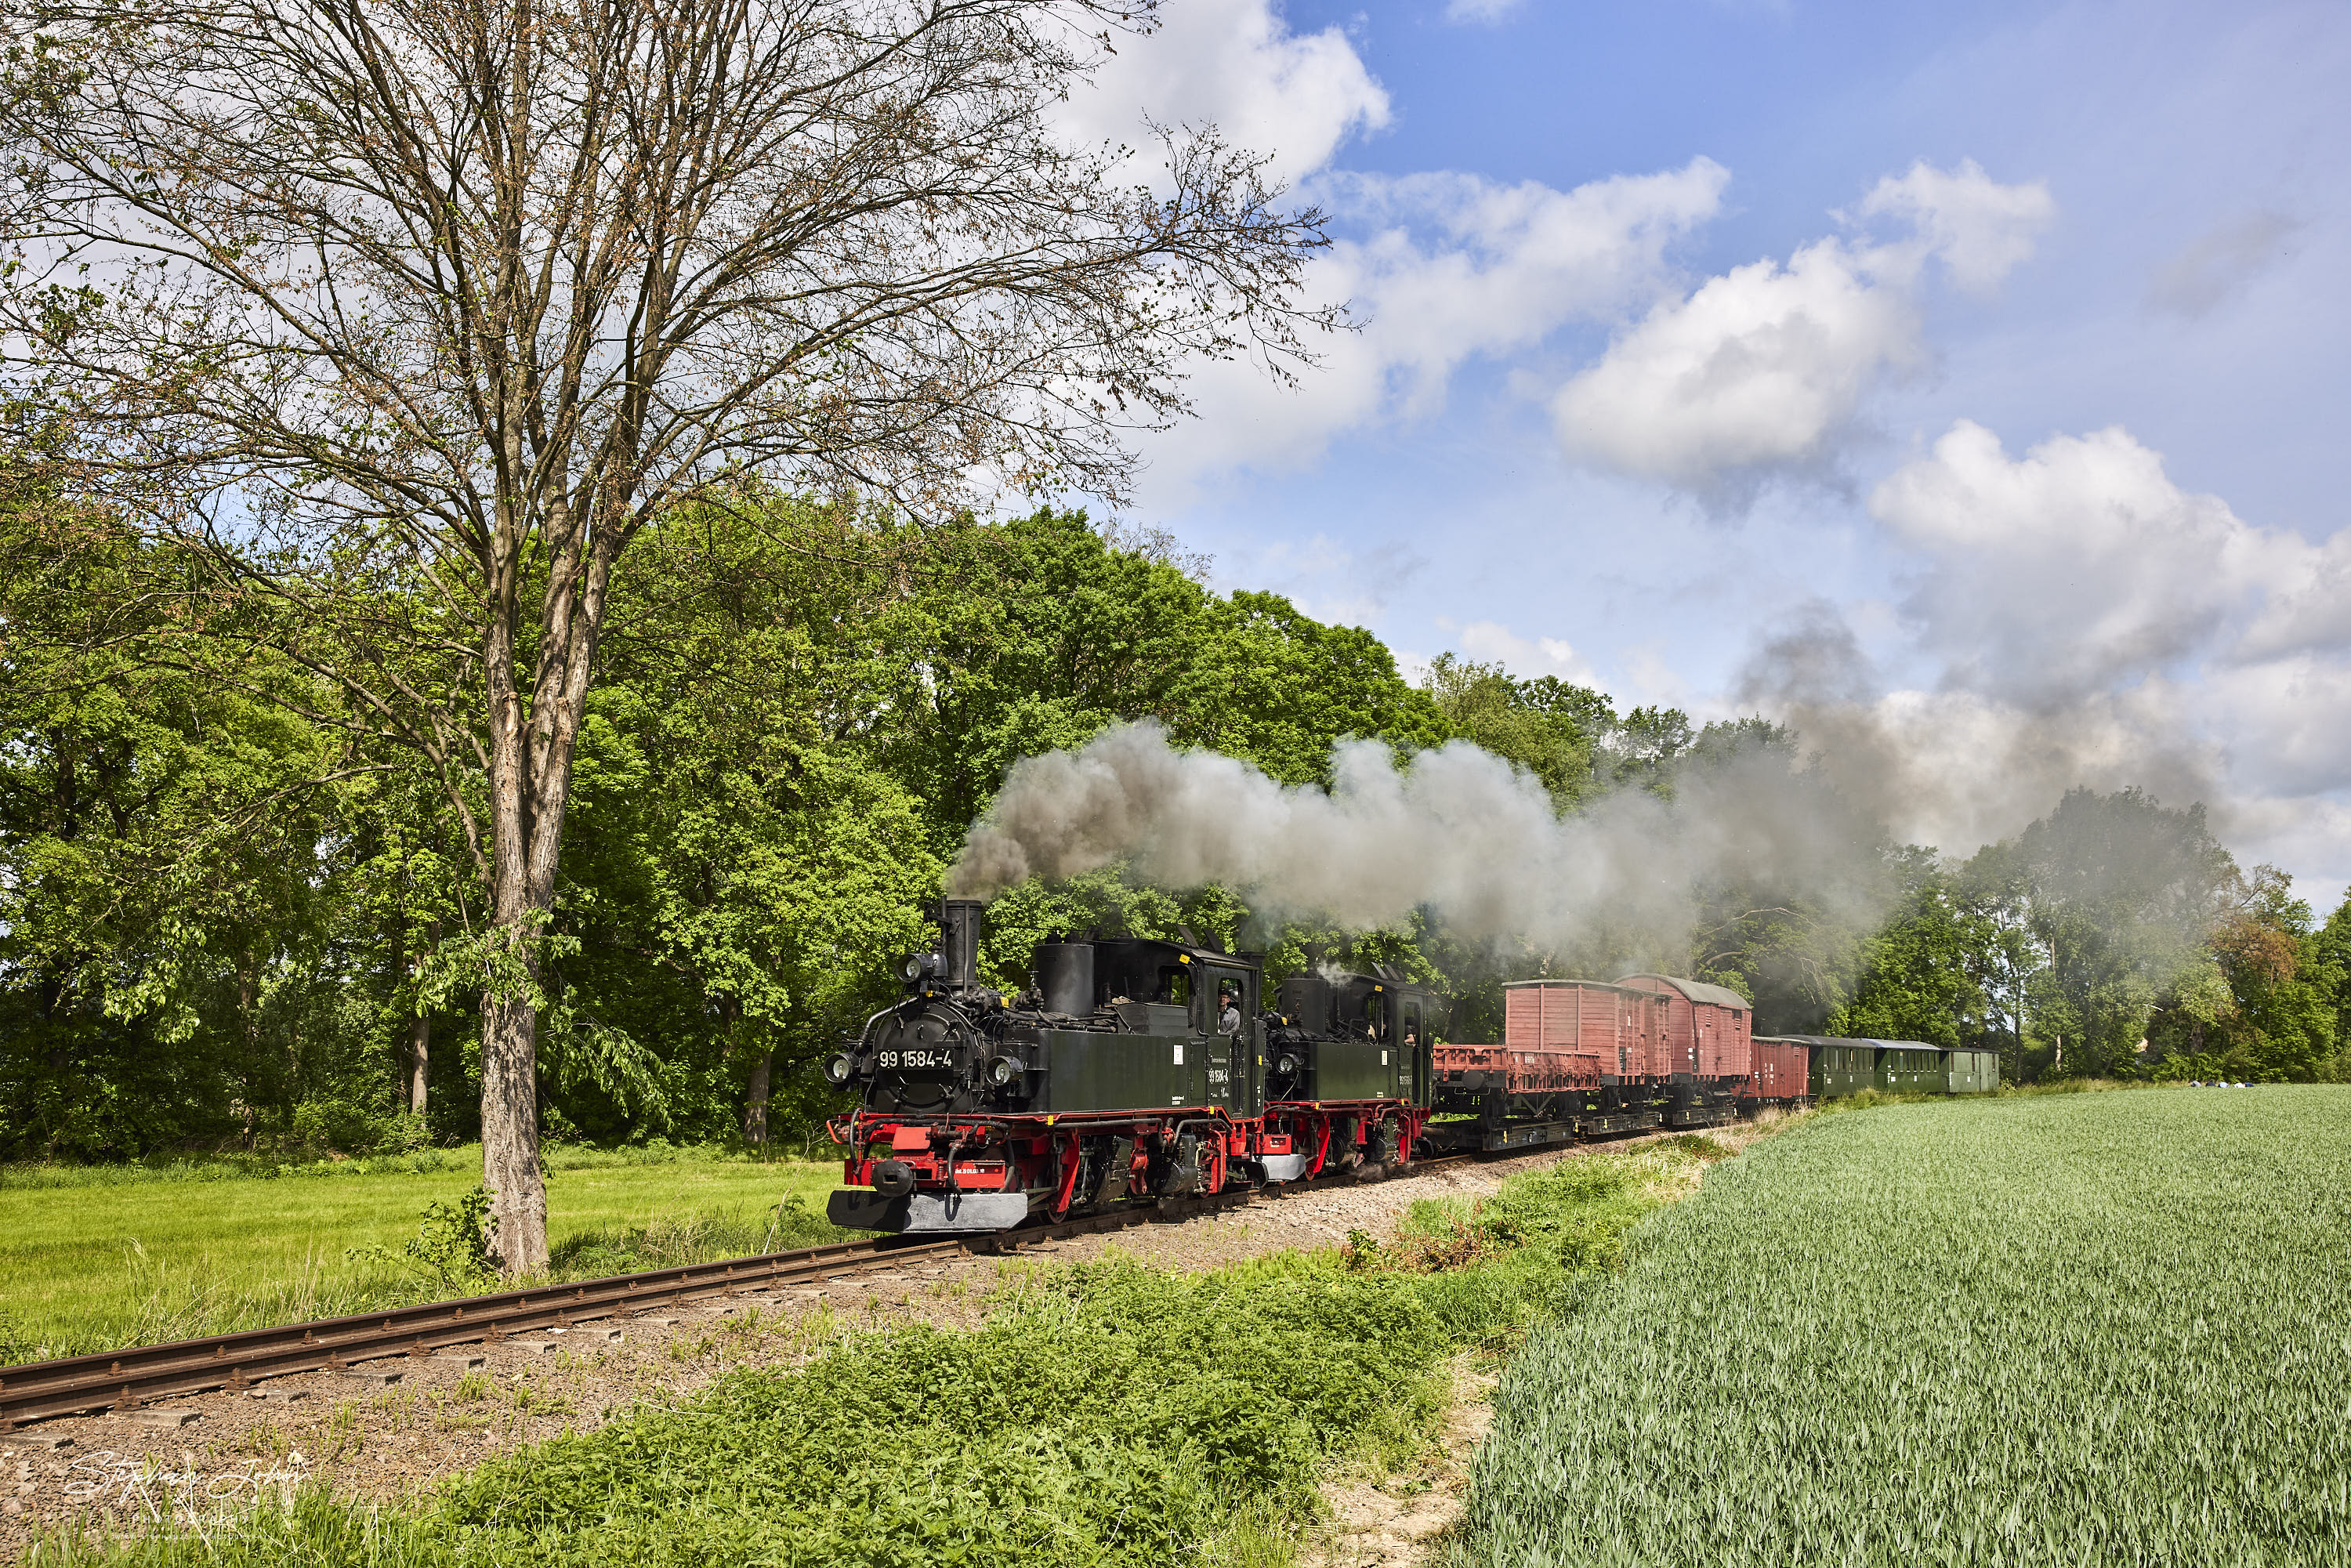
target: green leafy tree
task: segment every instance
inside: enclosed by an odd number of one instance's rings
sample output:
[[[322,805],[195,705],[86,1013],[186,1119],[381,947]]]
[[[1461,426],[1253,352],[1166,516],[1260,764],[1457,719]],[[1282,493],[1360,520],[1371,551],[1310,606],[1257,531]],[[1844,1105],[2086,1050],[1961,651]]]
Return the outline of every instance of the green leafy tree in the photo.
[[[1548,677],[1520,681],[1498,665],[1466,661],[1448,652],[1432,659],[1423,684],[1455,736],[1466,738],[1535,775],[1563,810],[1598,794],[1602,783],[1594,765],[1599,747],[1617,727],[1613,707],[1605,695]]]
[[[560,992],[550,1037],[551,1075],[570,1126],[599,1140],[657,1133],[768,1141],[776,1079],[807,1071],[841,1032],[896,991],[886,965],[925,937],[916,905],[936,891],[941,868],[918,800],[883,767],[876,723],[909,693],[908,660],[879,633],[904,553],[923,547],[920,535],[849,507],[754,492],[730,507],[684,509],[653,530],[617,581],[609,668],[583,727],[577,817],[562,868],[549,971]]]
[[[1263,160],[1204,130],[1161,130],[1158,181],[1137,181],[1123,152],[1073,144],[1054,118],[1148,6],[956,0],[911,6],[685,0],[570,7],[231,0],[198,10],[93,0],[12,14],[0,108],[14,248],[0,290],[0,378],[74,418],[77,466],[146,530],[204,558],[222,589],[270,612],[317,675],[344,687],[347,717],[432,759],[475,831],[487,921],[477,933],[484,1172],[501,1268],[530,1271],[548,1261],[536,1052],[573,768],[619,565],[645,529],[683,504],[726,497],[745,477],[879,492],[926,517],[1002,484],[1120,495],[1133,473],[1132,433],[1179,418],[1187,362],[1243,353],[1284,371],[1342,312],[1299,300],[1321,218],[1266,186]],[[443,674],[420,692],[392,677],[412,658]]]
[[[0,514],[0,1004],[7,1013],[0,1145],[22,1153],[130,1155],[181,1141],[292,1132],[298,1107],[314,1106],[300,1130],[319,1140],[371,1114],[358,1075],[373,1019],[343,930],[353,892],[350,788],[371,770],[335,737],[292,716],[280,699],[306,679],[286,663],[187,656],[186,600],[152,591],[193,572],[167,548],[140,544],[101,511],[57,503],[37,485]],[[184,650],[172,661],[146,656],[164,638]]]
[[[2131,1075],[2158,993],[2173,976],[2189,968],[2237,879],[2233,861],[2209,831],[2201,805],[2170,810],[2136,788],[2107,795],[2078,788],[2066,794],[2052,815],[2031,825],[2017,841],[2013,856],[2027,886],[2027,924],[2048,960],[2041,1019],[2051,1047],[2050,1070],[2066,1075]]]
[[[2311,906],[2292,894],[2290,877],[2271,865],[2256,866],[2236,891],[2233,904],[2210,932],[2201,961],[2189,965],[2166,987],[2147,1031],[2158,1077],[2219,1078],[2268,1082],[2307,1082],[2327,1071],[2337,1043],[2337,1009],[2345,972],[2323,933],[2313,930]]]
[[[1979,977],[1985,967],[1980,956],[1998,940],[1992,920],[1954,884],[1956,878],[1937,862],[1931,852],[1912,845],[1901,852],[1893,870],[1902,884],[1900,900],[1882,928],[1861,944],[1859,977],[1851,997],[1830,1015],[1825,1032],[1838,1036],[1916,1040],[1946,1046],[1972,1043],[1988,1034],[1989,1001]]]

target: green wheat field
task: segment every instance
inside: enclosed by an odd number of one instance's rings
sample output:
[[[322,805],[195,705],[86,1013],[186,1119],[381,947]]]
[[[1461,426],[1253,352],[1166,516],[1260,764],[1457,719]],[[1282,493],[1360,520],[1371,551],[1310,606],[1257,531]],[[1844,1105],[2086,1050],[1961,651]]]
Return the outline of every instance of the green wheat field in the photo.
[[[1878,1565],[2342,1563],[2351,1545],[2351,1088],[2280,1086],[2241,1091],[2112,1093],[1896,1106],[1821,1116],[1714,1170],[1700,1192],[1637,1231],[1625,1274],[1583,1311],[1538,1329],[1504,1378],[1455,1564]]]

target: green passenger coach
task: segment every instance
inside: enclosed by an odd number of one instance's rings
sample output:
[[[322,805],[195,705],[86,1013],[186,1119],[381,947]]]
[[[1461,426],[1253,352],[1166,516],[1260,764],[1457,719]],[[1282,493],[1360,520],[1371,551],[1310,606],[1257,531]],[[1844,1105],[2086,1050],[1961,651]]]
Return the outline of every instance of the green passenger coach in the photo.
[[[1939,1092],[1944,1088],[1940,1049],[1923,1042],[1906,1040],[1882,1040],[1874,1042],[1879,1047],[1876,1086],[1888,1092]]]
[[[1811,1059],[1808,1084],[1810,1094],[1817,1101],[1851,1095],[1874,1084],[1876,1051],[1874,1041],[1823,1037],[1773,1037],[1778,1040],[1807,1047]]]
[[[1998,1089],[1999,1063],[1997,1051],[1980,1047],[1943,1048],[1919,1041],[1817,1036],[1757,1037],[1759,1042],[1802,1045],[1810,1052],[1809,1092],[1817,1102],[1844,1097],[1872,1088],[1886,1092],[1949,1093],[1987,1093]]]

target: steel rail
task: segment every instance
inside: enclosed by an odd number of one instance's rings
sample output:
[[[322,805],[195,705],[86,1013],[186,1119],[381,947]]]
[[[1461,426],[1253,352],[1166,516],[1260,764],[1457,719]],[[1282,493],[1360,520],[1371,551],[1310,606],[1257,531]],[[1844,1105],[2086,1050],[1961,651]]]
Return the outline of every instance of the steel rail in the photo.
[[[915,1260],[956,1253],[1002,1254],[1036,1243],[1159,1221],[1181,1220],[1259,1200],[1265,1190],[1237,1188],[1228,1192],[1075,1218],[1044,1226],[926,1242],[893,1236],[494,1293],[0,1368],[0,1432],[13,1431],[19,1423],[102,1409],[130,1410],[156,1399],[254,1385],[272,1378],[398,1357],[421,1358],[461,1345],[498,1342],[522,1331],[627,1317],[697,1300],[893,1271]],[[1281,1190],[1323,1187],[1355,1179],[1344,1173],[1283,1184]],[[1455,1154],[1413,1163],[1415,1172],[1474,1157]]]

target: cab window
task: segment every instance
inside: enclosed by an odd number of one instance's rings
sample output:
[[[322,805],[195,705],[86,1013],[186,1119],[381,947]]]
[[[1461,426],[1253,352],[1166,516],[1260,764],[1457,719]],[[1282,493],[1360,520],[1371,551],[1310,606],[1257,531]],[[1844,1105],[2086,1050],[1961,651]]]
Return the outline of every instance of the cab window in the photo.
[[[1239,1014],[1243,1030],[1249,1013],[1250,999],[1245,972],[1220,968],[1208,970],[1203,978],[1199,992],[1200,1005],[1197,1013],[1203,1031],[1210,1033],[1221,1032],[1223,1013],[1228,998],[1232,1008]]]

